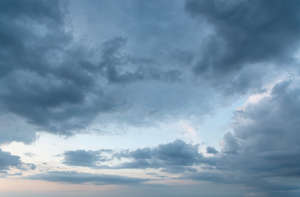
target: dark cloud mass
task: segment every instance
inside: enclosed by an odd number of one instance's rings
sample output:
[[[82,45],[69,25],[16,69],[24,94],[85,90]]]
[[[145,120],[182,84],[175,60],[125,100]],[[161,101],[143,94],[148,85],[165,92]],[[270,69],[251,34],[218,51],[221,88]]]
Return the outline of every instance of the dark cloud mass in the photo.
[[[127,9],[134,9],[131,15],[123,18],[128,26],[119,26],[133,35],[134,41],[139,43],[143,40],[141,35],[147,35],[150,39],[142,50],[141,45],[130,43],[130,36],[111,38],[94,48],[75,39],[68,8],[69,4],[64,1],[13,1],[1,1],[1,26],[0,39],[1,77],[0,105],[2,114],[10,113],[27,122],[32,128],[65,135],[70,135],[86,127],[99,115],[102,122],[117,122],[123,121],[135,124],[146,120],[154,122],[165,117],[184,117],[192,114],[201,115],[211,110],[211,103],[216,95],[206,83],[220,84],[231,92],[246,92],[249,87],[261,88],[264,76],[270,74],[264,63],[272,63],[276,65],[288,59],[297,46],[299,28],[298,1],[274,1],[270,7],[268,1],[199,1],[187,0],[184,9],[193,16],[207,22],[200,24],[208,29],[212,28],[214,32],[207,45],[196,41],[204,38],[196,28],[192,31],[194,25],[185,14],[182,3],[175,2],[171,9],[181,10],[182,20],[169,20],[174,16],[172,12],[162,13],[150,19],[151,12],[159,7],[167,8],[167,4],[143,3],[132,2],[124,5],[124,9],[116,13],[115,21],[121,23],[120,19]],[[191,75],[191,67],[196,57],[196,50],[201,58],[196,67],[197,73],[207,77],[198,84]],[[199,33],[190,35],[191,44],[181,30],[185,23],[192,32]],[[159,21],[164,23],[177,34],[170,34]],[[180,38],[190,44],[174,45]],[[166,41],[162,51],[154,49],[159,47],[162,40]],[[132,17],[138,18],[142,18],[136,24],[130,23]],[[153,28],[158,28],[161,32],[154,37]],[[193,43],[200,47],[188,48]],[[121,113],[123,118],[112,116]],[[22,140],[28,142],[36,137]],[[138,7],[143,13],[137,12]],[[22,141],[21,137],[14,140]],[[140,25],[143,29],[136,28]],[[163,97],[158,95],[165,93]]]
[[[11,114],[21,121],[24,120],[32,130],[40,130],[65,135],[71,135],[87,127],[99,114],[101,123],[110,122],[124,122],[134,124],[148,120],[157,120],[165,117],[180,116],[193,113],[201,114],[211,106],[206,98],[207,92],[195,92],[198,86],[182,80],[186,73],[176,67],[161,66],[161,62],[152,57],[131,55],[130,50],[125,50],[127,43],[127,38],[118,36],[108,39],[95,47],[91,47],[87,43],[81,42],[74,38],[70,22],[69,5],[66,1],[13,1],[1,1],[1,25],[0,40],[1,44],[0,55],[1,60],[0,89],[0,100],[1,114]],[[27,132],[31,137],[24,139],[11,137],[6,140],[30,142],[35,139],[35,132]],[[158,95],[162,92],[166,92],[165,96],[158,99]],[[124,114],[116,118],[114,114]],[[196,103],[198,107],[190,106]],[[21,124],[18,128],[22,128]]]
[[[267,196],[272,196],[279,192],[282,195],[287,195],[299,189],[299,170],[300,160],[298,159],[300,155],[299,138],[299,116],[300,110],[299,106],[300,102],[300,91],[297,82],[285,81],[276,85],[272,90],[271,94],[261,100],[257,103],[248,105],[245,109],[236,113],[235,118],[235,123],[233,129],[233,133],[229,133],[224,136],[224,145],[222,151],[214,157],[215,161],[215,170],[191,175],[190,178],[198,180],[203,180],[221,183],[234,184],[243,184],[262,192]]]
[[[219,0],[187,0],[185,7],[187,12],[194,17],[211,27],[213,32],[203,50],[199,55],[201,60],[195,65],[195,72],[200,75],[206,77],[210,80],[217,79],[213,83],[221,85],[226,88],[232,86],[230,91],[244,91],[249,88],[257,88],[258,83],[253,84],[252,79],[258,80],[263,77],[262,73],[249,74],[254,71],[250,68],[255,66],[255,70],[259,69],[262,72],[271,72],[268,68],[267,64],[271,62],[277,66],[276,70],[287,67],[291,58],[298,46],[300,27],[300,18],[299,11],[300,5],[297,0],[285,1],[279,0],[275,0],[271,2],[267,0],[256,0],[252,1],[244,0],[231,0],[227,1]],[[243,81],[244,75],[240,76],[245,69],[248,73],[247,76],[252,75],[249,79]]]
[[[71,36],[65,31],[65,8],[62,2],[58,1],[34,1],[1,1],[1,8],[5,10],[1,12],[1,32],[0,36],[1,44],[1,81],[0,104],[3,112],[11,112],[26,119],[30,123],[47,130],[67,132],[68,127],[74,127],[79,126],[82,122],[78,115],[79,111],[83,114],[92,111],[90,107],[83,106],[83,103],[87,103],[84,90],[91,91],[93,80],[89,75],[84,62],[80,62],[81,59],[71,58],[75,52],[67,49],[70,44]],[[81,104],[81,109],[74,107]]]
[[[272,90],[271,96],[263,99],[258,103],[250,105],[243,111],[238,112],[236,116],[236,123],[234,129],[234,137],[232,141],[228,142],[228,146],[235,144],[237,156],[242,153],[246,158],[242,158],[246,164],[249,160],[253,161],[247,165],[249,169],[266,175],[299,177],[299,160],[297,159],[299,156],[299,133],[298,133],[300,126],[298,119],[300,112],[299,104],[300,102],[300,91],[298,85],[289,81],[278,83]]]

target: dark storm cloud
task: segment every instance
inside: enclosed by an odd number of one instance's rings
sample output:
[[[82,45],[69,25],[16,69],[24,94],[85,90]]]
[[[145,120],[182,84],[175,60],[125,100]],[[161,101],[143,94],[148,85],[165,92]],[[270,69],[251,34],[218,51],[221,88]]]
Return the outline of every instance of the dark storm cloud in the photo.
[[[244,0],[231,0],[227,1],[219,0],[187,0],[185,7],[187,12],[192,16],[202,21],[202,25],[212,29],[213,32],[203,49],[199,55],[201,57],[195,68],[196,73],[214,82],[212,83],[227,88],[229,88],[230,92],[245,92],[249,88],[259,88],[258,85],[261,85],[259,81],[263,78],[262,72],[271,72],[266,64],[271,63],[277,65],[276,70],[283,69],[289,66],[289,62],[299,45],[300,19],[299,11],[300,5],[297,0],[286,1],[278,0],[271,1],[265,0],[256,0],[252,1]],[[247,76],[240,76],[240,72],[246,72]],[[254,72],[250,67],[255,67],[254,71],[260,70],[260,72]],[[253,77],[257,82],[253,84]]]
[[[1,1],[1,26],[0,39],[1,47],[0,51],[1,65],[0,79],[1,83],[0,104],[2,113],[11,113],[28,122],[35,129],[39,129],[61,134],[69,135],[75,132],[74,130],[84,128],[101,112],[105,113],[117,109],[123,101],[118,96],[111,92],[123,86],[127,83],[150,80],[170,82],[180,80],[180,73],[175,70],[161,71],[155,68],[151,68],[152,60],[131,57],[119,51],[126,45],[126,39],[116,38],[104,43],[100,52],[86,47],[81,46],[73,41],[72,34],[67,30],[68,26],[66,18],[67,10],[65,2],[57,1],[33,1]],[[35,139],[35,132],[28,132],[30,137],[24,136],[24,140],[19,134],[8,136],[6,141],[19,141],[30,142]],[[120,84],[120,87],[112,84]]]
[[[105,111],[111,108],[113,104],[105,101],[105,97],[99,88],[95,88],[95,75],[92,69],[87,50],[81,48],[72,42],[72,35],[66,31],[67,25],[65,22],[65,5],[60,1],[28,1],[24,2],[16,1],[3,1],[2,3],[7,11],[1,13],[2,34],[0,36],[2,41],[1,54],[1,81],[0,104],[4,112],[9,112],[25,119],[29,123],[41,129],[63,134],[72,134],[72,129],[81,128],[91,120],[98,111]]]
[[[64,135],[71,135],[85,128],[98,116],[101,123],[108,122],[112,123],[122,121],[132,124],[139,124],[144,121],[160,120],[164,117],[182,116],[194,113],[200,114],[207,110],[209,105],[207,97],[209,90],[203,91],[194,91],[200,87],[188,81],[183,81],[184,72],[178,62],[186,62],[190,55],[182,51],[177,51],[174,67],[164,66],[165,62],[153,55],[147,56],[142,54],[136,55],[126,48],[128,42],[127,38],[116,36],[107,40],[95,48],[91,47],[86,43],[77,41],[72,35],[68,5],[65,1],[14,1],[1,1],[1,20],[0,41],[1,45],[0,52],[1,63],[0,82],[0,105],[2,118],[7,120],[11,116],[15,116],[16,124],[12,127],[1,126],[2,132],[15,130],[19,132],[5,132],[2,144],[12,141],[19,141],[30,143],[36,139],[36,129]],[[146,10],[151,10],[160,5],[141,5]],[[168,15],[162,14],[165,21]],[[158,96],[165,91],[164,97]],[[144,17],[149,19],[149,13]],[[26,127],[26,132],[21,130]],[[197,107],[191,106],[197,103]]]
[[[100,45],[94,48],[76,40],[71,29],[68,7],[67,2],[57,1],[1,1],[0,56],[1,60],[0,85],[0,99],[1,115],[11,114],[21,121],[25,120],[28,135],[21,135],[22,131],[4,136],[2,144],[14,140],[29,143],[36,139],[35,133],[37,129],[64,135],[71,135],[86,127],[98,117],[99,122],[123,122],[135,124],[160,121],[167,117],[186,117],[192,114],[201,115],[211,110],[211,103],[214,99],[213,90],[206,85],[210,82],[225,85],[227,92],[245,92],[249,86],[259,88],[263,82],[263,73],[259,69],[245,65],[269,61],[283,60],[289,56],[285,55],[295,47],[299,28],[298,21],[297,3],[293,1],[284,2],[274,1],[270,7],[266,1],[255,1],[251,4],[245,1],[231,1],[227,3],[219,1],[186,1],[186,10],[194,16],[200,16],[209,22],[202,27],[214,26],[216,37],[212,38],[215,49],[201,51],[198,47],[188,48],[192,45],[198,45],[203,36],[198,37],[193,33],[189,36],[184,36],[186,32],[183,27],[187,25],[189,32],[200,32],[185,14],[182,2],[176,1],[167,13],[160,9],[157,15],[153,16],[153,10],[160,8],[168,9],[168,3],[143,3],[136,1],[125,3],[122,9],[114,13],[116,17],[111,18],[111,23],[122,24],[117,32],[127,32],[126,37],[112,36]],[[207,82],[195,83],[190,75],[190,65],[194,60],[195,51],[200,51],[203,57],[197,67],[197,72],[209,77]],[[14,128],[1,127],[1,130],[23,128],[19,121]],[[100,5],[109,8],[111,4],[108,0]],[[175,18],[175,10],[180,12],[180,20]],[[229,87],[224,82],[224,78],[231,81]],[[128,10],[134,11],[126,17]],[[132,23],[132,17],[136,19],[137,23]],[[133,34],[133,42],[128,41]]]
[[[244,110],[236,112],[235,119],[235,123],[233,129],[233,133],[229,133],[225,135],[223,140],[224,144],[222,151],[213,157],[215,162],[213,166],[215,170],[205,172],[188,176],[193,179],[210,181],[219,183],[236,184],[242,184],[259,191],[264,192],[266,196],[273,196],[275,191],[286,191],[287,196],[291,192],[300,188],[299,182],[300,174],[300,157],[299,134],[300,124],[299,120],[300,110],[300,91],[298,81],[285,81],[277,84],[272,90],[271,94],[258,102],[259,103],[249,104]]]
[[[6,10],[1,13],[1,32],[0,36],[1,46],[0,54],[1,58],[1,81],[0,104],[3,111],[13,113],[24,118],[29,122],[40,127],[54,131],[80,124],[70,120],[78,118],[78,109],[73,107],[84,103],[85,97],[83,89],[90,90],[92,82],[82,62],[70,62],[71,58],[65,48],[70,44],[71,36],[66,33],[64,25],[65,8],[61,1],[31,1],[1,1],[1,9]],[[80,112],[87,115],[87,111],[91,111],[90,107],[85,106],[80,108]],[[69,63],[67,68],[65,64]],[[73,117],[69,116],[74,113]],[[59,122],[63,120],[65,123]]]
[[[98,185],[119,185],[140,184],[149,180],[146,179],[138,178],[133,178],[124,176],[97,174],[82,173],[71,171],[51,171],[43,174],[32,175],[34,176],[25,177],[28,179],[37,180],[43,180],[53,182],[58,182],[76,184],[81,184],[88,183]]]

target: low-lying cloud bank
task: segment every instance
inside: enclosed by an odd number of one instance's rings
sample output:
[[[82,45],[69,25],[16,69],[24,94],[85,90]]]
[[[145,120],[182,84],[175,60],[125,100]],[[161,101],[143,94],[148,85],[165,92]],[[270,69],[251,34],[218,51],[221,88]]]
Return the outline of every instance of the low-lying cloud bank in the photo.
[[[98,185],[122,185],[139,184],[148,181],[147,179],[137,178],[128,177],[124,176],[111,175],[88,173],[83,173],[72,171],[51,171],[46,173],[33,175],[25,178],[35,180],[42,180],[54,182],[68,183],[75,184],[83,184],[88,183]]]

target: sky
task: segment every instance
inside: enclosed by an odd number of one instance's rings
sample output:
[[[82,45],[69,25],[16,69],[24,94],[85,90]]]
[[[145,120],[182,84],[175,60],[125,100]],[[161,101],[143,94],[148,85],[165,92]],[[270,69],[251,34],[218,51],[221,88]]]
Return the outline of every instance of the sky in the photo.
[[[188,197],[295,197],[300,195],[300,43],[300,1],[296,0],[152,0],[85,0],[0,0],[0,196],[13,197]]]

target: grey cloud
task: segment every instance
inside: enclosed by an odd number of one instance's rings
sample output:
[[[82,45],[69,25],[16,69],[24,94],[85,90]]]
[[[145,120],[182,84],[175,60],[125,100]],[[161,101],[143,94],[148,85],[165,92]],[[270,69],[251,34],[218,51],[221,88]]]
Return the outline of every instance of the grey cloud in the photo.
[[[19,141],[27,144],[32,142],[37,139],[37,135],[34,129],[34,127],[28,124],[21,118],[12,114],[1,114],[0,112],[0,144],[4,144],[9,143],[13,141]]]
[[[133,124],[148,121],[152,125],[166,117],[188,117],[192,114],[200,115],[209,111],[216,94],[207,84],[212,84],[223,88],[228,93],[245,93],[250,88],[260,90],[266,76],[287,71],[291,56],[298,46],[299,22],[299,4],[297,0],[283,1],[276,0],[230,1],[187,0],[185,6],[187,12],[201,21],[199,28],[211,30],[207,44],[203,43],[205,30],[199,31],[194,22],[185,16],[181,1],[163,2],[142,2],[138,1],[124,2],[116,10],[111,1],[102,1],[97,4],[92,4],[98,14],[105,14],[105,20],[112,19],[107,23],[95,21],[99,24],[112,24],[117,30],[95,26],[111,36],[100,38],[102,44],[95,49],[87,47],[88,43],[77,43],[66,19],[68,13],[66,5],[60,1],[19,1],[12,0],[0,2],[0,56],[1,60],[0,67],[0,144],[13,141],[32,142],[37,138],[35,130],[43,130],[57,134],[70,135],[87,126],[93,121],[119,123],[123,121]],[[224,148],[218,153],[213,147],[207,147],[207,152],[214,154],[207,158],[198,152],[198,147],[179,141],[150,148],[108,153],[112,158],[103,157],[102,152],[78,150],[66,152],[63,162],[67,165],[114,169],[140,169],[153,168],[171,172],[187,173],[193,171],[192,179],[223,183],[241,184],[256,188],[270,195],[279,190],[294,190],[293,179],[299,179],[299,120],[299,88],[293,88],[289,81],[277,85],[273,90],[271,96],[249,106],[235,115],[236,122],[232,132],[224,135]],[[90,175],[52,172],[48,174],[39,175],[41,179],[70,182],[100,182],[106,178]],[[2,151],[3,163],[0,167],[5,171],[11,167],[19,167],[23,165],[18,157]],[[103,167],[102,163],[111,159],[127,159],[119,165]],[[199,165],[208,172],[196,174],[193,167]],[[191,65],[195,65],[194,70],[201,83],[191,76]],[[117,11],[110,18],[112,7]]]
[[[233,128],[233,132],[225,135],[223,140],[224,144],[222,151],[213,157],[214,161],[212,168],[204,173],[196,173],[189,175],[190,178],[198,180],[204,180],[221,183],[234,184],[242,184],[248,186],[255,192],[264,192],[265,196],[272,196],[276,192],[283,192],[286,196],[300,189],[299,180],[300,175],[299,144],[299,122],[298,118],[300,113],[299,103],[300,94],[298,81],[284,81],[277,84],[272,90],[271,95],[264,98],[258,102],[253,104],[249,104],[245,109],[237,112],[235,116],[235,122]]]
[[[249,86],[258,87],[265,81],[261,78],[265,74],[254,67],[242,66],[272,59],[283,59],[298,35],[296,6],[289,6],[296,2],[282,3],[275,1],[271,11],[265,1],[255,1],[253,5],[243,1],[236,3],[232,1],[222,8],[222,3],[212,3],[208,1],[186,1],[186,10],[196,16],[200,15],[213,25],[221,42],[229,43],[226,47],[227,52],[217,55],[208,66],[201,66],[204,74],[209,76],[209,80],[195,81],[191,74],[189,65],[195,61],[195,50],[204,55],[204,62],[210,59],[212,50],[208,53],[199,49],[203,31],[195,27],[195,22],[185,15],[182,1],[176,1],[171,5],[165,2],[147,2],[131,1],[114,13],[116,17],[110,18],[110,24],[121,24],[115,36],[112,29],[106,29],[114,35],[99,39],[102,43],[93,48],[86,43],[77,42],[74,38],[75,33],[70,31],[69,16],[77,18],[69,14],[67,2],[57,1],[31,1],[23,2],[15,1],[2,1],[0,41],[2,45],[0,52],[1,61],[0,92],[0,100],[1,114],[13,114],[27,124],[26,134],[22,131],[4,135],[2,144],[13,140],[29,143],[36,139],[35,130],[39,130],[66,135],[71,135],[87,127],[93,121],[105,124],[104,122],[138,124],[147,122],[153,124],[166,118],[179,118],[194,115],[200,116],[213,108],[211,102],[216,102],[214,90],[207,85],[211,80],[226,86],[220,74],[231,81],[226,92],[245,92]],[[92,5],[103,10],[103,14],[110,14],[110,0]],[[284,11],[290,14],[285,15],[276,23],[269,22]],[[152,12],[157,9],[161,11],[153,17]],[[241,11],[245,10],[246,16],[239,17]],[[176,19],[174,13],[179,13],[182,17]],[[92,11],[90,2],[82,5],[87,6]],[[214,40],[217,48],[220,44],[218,40]],[[132,18],[136,18],[138,23],[132,23]],[[186,34],[185,25],[191,33]],[[260,28],[268,23],[268,28]],[[249,20],[254,14],[253,23]],[[210,72],[219,74],[210,76]],[[254,52],[256,48],[262,51]],[[122,34],[123,30],[129,34]],[[219,17],[224,14],[228,17]],[[163,47],[162,40],[166,41]],[[1,130],[8,129],[4,126]],[[285,39],[274,39],[278,37]],[[144,35],[150,38],[145,39]]]
[[[232,146],[237,148],[237,153],[243,155],[240,159],[245,162],[246,166],[249,171],[253,170],[266,175],[276,176],[299,176],[298,159],[297,155],[300,149],[298,142],[299,138],[298,131],[300,127],[298,119],[300,113],[299,102],[300,91],[296,84],[297,82],[285,81],[276,85],[273,89],[270,97],[266,97],[258,103],[250,105],[243,111],[238,112],[236,116],[237,121],[234,128],[234,137],[229,141],[225,139],[226,144],[225,149],[228,146]],[[250,159],[252,162],[247,164]]]
[[[121,168],[161,168],[167,171],[184,171],[186,167],[187,169],[192,166],[201,162],[203,158],[202,154],[198,150],[198,146],[196,145],[187,144],[180,140],[176,140],[176,141],[166,144],[159,145],[159,146],[152,149],[150,148],[139,149],[132,151],[121,153],[120,158],[132,158],[133,160],[132,162],[128,162],[124,163],[119,166]]]
[[[213,147],[209,146],[206,148],[206,152],[211,154],[215,154],[219,152]]]
[[[264,193],[264,196],[272,196],[277,193],[281,193],[287,195],[288,195],[299,189],[299,185],[297,183],[291,184],[290,182],[290,184],[283,182],[279,182],[279,183],[273,180],[269,179],[266,180],[258,176],[256,177],[249,177],[248,175],[244,175],[236,173],[218,172],[198,172],[185,177],[191,179],[199,181],[204,181],[228,185],[229,184],[241,185],[245,185],[250,188],[246,190],[246,193],[250,193],[250,192],[256,195],[260,193]]]
[[[0,91],[0,100],[1,114],[11,114],[21,120],[14,126],[18,132],[13,132],[2,139],[3,143],[18,141],[29,143],[36,139],[36,130],[45,131],[65,135],[71,135],[84,129],[93,121],[98,121],[102,123],[123,121],[130,124],[159,120],[163,118],[189,115],[195,113],[199,115],[209,110],[210,105],[207,98],[210,93],[209,88],[198,92],[199,85],[186,80],[186,73],[178,62],[186,62],[191,56],[183,50],[179,50],[174,66],[164,66],[166,62],[154,55],[145,56],[149,53],[135,54],[130,51],[130,45],[127,38],[116,36],[112,38],[105,38],[102,44],[93,48],[86,43],[78,42],[74,37],[74,32],[70,31],[68,3],[64,1],[36,1],[32,0],[27,2],[13,1],[1,1],[1,25],[0,40],[1,44],[0,55],[1,60]],[[22,125],[26,125],[26,132],[21,131]],[[166,92],[164,97],[159,96],[162,92]],[[160,7],[154,4],[149,5],[152,11],[152,6]],[[6,131],[6,126],[0,129]]]
[[[64,159],[63,163],[67,165],[74,166],[81,166],[92,167],[96,167],[98,162],[102,162],[104,161],[111,160],[102,155],[102,153],[111,153],[111,150],[107,150],[91,151],[79,150],[75,150],[77,151],[68,151],[64,153]]]
[[[95,168],[110,169],[160,169],[164,171],[176,173],[181,173],[187,171],[194,171],[193,166],[202,164],[204,165],[208,164],[211,165],[214,161],[204,157],[198,150],[198,145],[188,144],[181,140],[177,140],[166,144],[162,144],[156,147],[152,148],[148,148],[138,149],[131,151],[130,150],[117,152],[110,152],[110,156],[102,157],[100,155],[102,151],[88,151],[80,150],[69,152],[64,152],[64,164],[74,166],[86,166]],[[115,165],[103,165],[103,162],[107,161],[111,161],[115,159],[119,159],[122,163]],[[125,159],[129,160],[131,161],[122,161]]]
[[[251,88],[259,89],[265,75],[271,72],[286,69],[291,61],[292,55],[298,47],[299,34],[300,30],[299,9],[299,2],[296,0],[287,1],[277,0],[271,2],[267,0],[256,0],[252,1],[244,0],[231,0],[227,1],[217,0],[212,1],[208,0],[187,0],[185,6],[187,13],[201,21],[202,26],[212,29],[211,35],[199,55],[200,59],[195,66],[195,72],[211,81],[214,84],[234,92],[244,92]],[[270,62],[278,67],[269,70],[267,65]],[[238,79],[241,72],[245,72],[248,74],[242,78]],[[253,85],[253,78],[257,80]],[[254,71],[260,70],[259,73]]]
[[[22,165],[22,161],[21,163],[20,157],[13,155],[12,156],[9,152],[5,152],[0,149],[0,168],[1,172],[3,170],[7,170],[12,167],[15,167],[20,168]]]
[[[86,183],[98,185],[119,185],[140,184],[149,180],[146,179],[138,178],[130,178],[132,177],[113,175],[97,174],[81,173],[73,171],[52,171],[42,174],[38,174],[31,176],[26,177],[27,179],[38,180],[43,180],[53,182],[58,182],[76,184],[84,184]]]
[[[0,173],[3,174],[5,175],[3,176],[14,176],[14,174],[9,173],[9,170],[13,168],[15,169],[24,170],[33,170],[37,167],[33,164],[29,163],[23,163],[20,158],[19,156],[13,155],[11,153],[4,151],[3,152],[0,148]],[[15,175],[17,175],[16,173]]]
[[[140,58],[131,56],[128,54],[124,54],[121,50],[126,46],[127,42],[126,38],[119,37],[110,40],[103,43],[102,46],[103,49],[101,57],[101,62],[99,63],[99,67],[102,73],[108,81],[110,83],[130,83],[143,80],[154,80],[170,82],[179,82],[180,80],[181,74],[179,70],[172,69],[165,71],[158,69],[155,64],[158,64],[153,59],[147,58]]]
[[[16,1],[1,1],[2,7],[5,11],[1,12],[1,18],[2,30],[0,35],[2,43],[1,51],[0,55],[2,60],[1,63],[2,73],[0,78],[1,82],[0,103],[1,107],[4,112],[10,112],[22,117],[30,123],[46,129],[53,130],[62,129],[58,127],[66,127],[77,126],[73,119],[78,119],[78,111],[73,107],[84,102],[85,98],[82,89],[91,86],[91,81],[87,76],[87,74],[80,62],[73,63],[67,68],[62,64],[71,60],[67,53],[66,48],[70,43],[71,35],[67,34],[65,30],[65,12],[63,3],[58,1],[46,2],[48,1],[28,1],[24,2]],[[85,106],[80,109],[81,113],[87,112],[91,108]],[[68,75],[66,71],[75,70]],[[65,124],[64,126],[59,120],[64,120]],[[63,60],[60,64],[60,59],[68,59],[70,60]],[[71,112],[74,116],[70,117]]]

